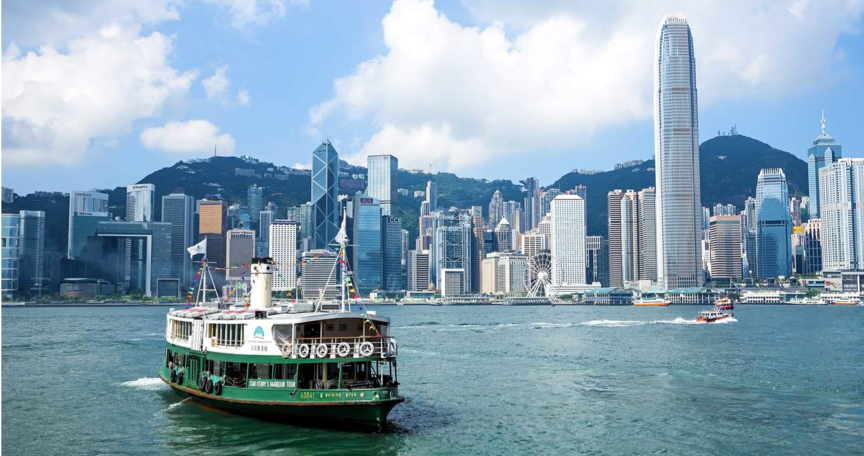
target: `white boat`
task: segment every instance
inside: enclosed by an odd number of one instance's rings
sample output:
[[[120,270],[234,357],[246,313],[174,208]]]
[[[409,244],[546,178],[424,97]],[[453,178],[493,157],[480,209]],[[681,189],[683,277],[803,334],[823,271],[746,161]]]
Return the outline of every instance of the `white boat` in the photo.
[[[669,300],[654,296],[656,297],[641,297],[633,301],[633,306],[646,306],[644,307],[653,306],[668,306],[672,303]]]
[[[804,297],[806,298],[793,298],[789,300],[788,304],[793,305],[828,305],[824,300],[816,298],[810,298]]]

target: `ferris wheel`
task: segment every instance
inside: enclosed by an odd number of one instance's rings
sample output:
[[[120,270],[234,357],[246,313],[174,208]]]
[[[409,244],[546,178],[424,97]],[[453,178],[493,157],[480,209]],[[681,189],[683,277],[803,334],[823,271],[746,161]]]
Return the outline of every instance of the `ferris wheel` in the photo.
[[[529,262],[531,284],[529,290],[528,295],[532,297],[548,296],[547,290],[551,282],[551,254],[547,251],[543,251],[532,256]]]

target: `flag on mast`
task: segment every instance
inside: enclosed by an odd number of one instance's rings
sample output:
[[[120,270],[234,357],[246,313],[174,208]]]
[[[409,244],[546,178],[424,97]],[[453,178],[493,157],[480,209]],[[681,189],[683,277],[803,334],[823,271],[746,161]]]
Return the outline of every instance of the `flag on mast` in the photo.
[[[347,244],[348,240],[346,228],[346,222],[347,214],[342,216],[343,218],[340,229],[336,235],[334,239],[335,242],[341,245]]]
[[[207,238],[206,238],[194,246],[188,248],[187,250],[190,254],[190,258],[198,254],[206,254],[207,244]]]

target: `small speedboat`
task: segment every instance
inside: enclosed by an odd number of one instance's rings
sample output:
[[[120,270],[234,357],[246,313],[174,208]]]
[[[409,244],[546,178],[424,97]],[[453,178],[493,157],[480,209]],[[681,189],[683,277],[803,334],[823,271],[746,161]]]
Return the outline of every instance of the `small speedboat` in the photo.
[[[727,312],[720,311],[720,310],[713,309],[711,310],[701,311],[698,316],[696,320],[697,322],[712,323],[723,320],[733,317],[734,314]]]
[[[854,299],[839,299],[834,301],[833,304],[836,305],[854,306],[861,305],[862,301],[860,299],[856,299],[852,298]]]
[[[734,304],[732,300],[728,298],[721,298],[716,300],[714,304],[716,309],[721,310],[734,310]]]

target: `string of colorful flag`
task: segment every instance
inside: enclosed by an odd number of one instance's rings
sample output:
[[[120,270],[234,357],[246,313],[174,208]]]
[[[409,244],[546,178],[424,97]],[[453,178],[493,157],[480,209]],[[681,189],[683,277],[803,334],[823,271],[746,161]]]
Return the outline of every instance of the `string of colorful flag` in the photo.
[[[343,277],[350,293],[350,296],[360,310],[362,316],[368,324],[370,329],[375,332],[377,338],[381,338],[382,336],[372,321],[369,319],[367,310],[358,296],[350,273],[347,267],[347,263],[344,257],[344,250],[340,250],[339,255],[339,261],[342,269]]]

